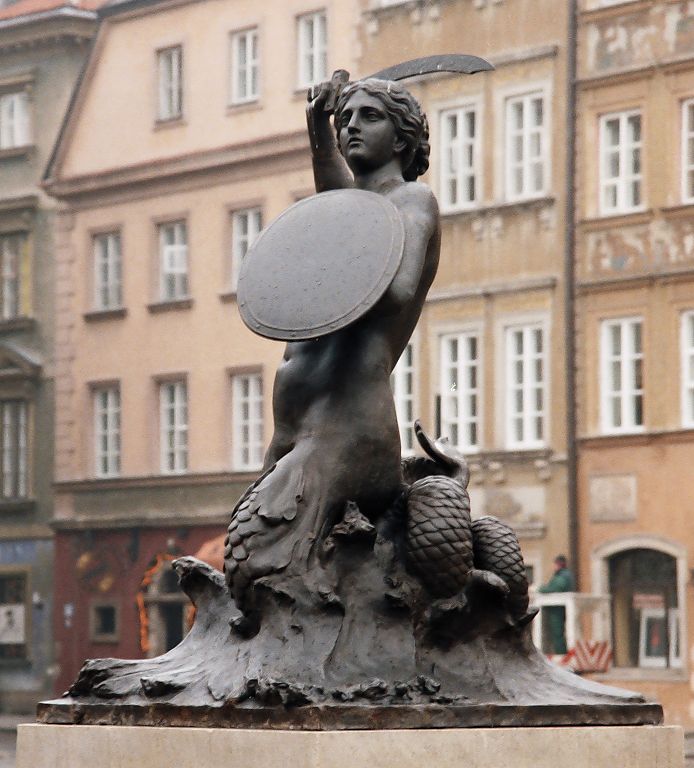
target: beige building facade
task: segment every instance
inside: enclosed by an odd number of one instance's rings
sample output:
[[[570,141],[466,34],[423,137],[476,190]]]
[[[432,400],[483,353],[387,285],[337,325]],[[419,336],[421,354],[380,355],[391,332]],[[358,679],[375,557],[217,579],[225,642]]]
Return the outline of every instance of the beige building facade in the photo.
[[[583,2],[579,12],[577,131],[577,248],[576,253],[580,548],[584,590],[612,595],[609,632],[614,645],[614,666],[608,681],[642,690],[664,702],[667,720],[691,727],[694,720],[691,683],[692,643],[694,624],[691,577],[694,531],[691,513],[694,490],[689,474],[694,453],[692,378],[694,374],[694,228],[694,11],[690,4],[669,2]]]
[[[69,565],[56,584],[58,606],[71,605],[71,626],[56,627],[63,650],[58,688],[70,682],[84,657],[157,653],[179,641],[186,615],[164,575],[173,554],[196,552],[203,542],[223,530],[238,495],[257,474],[271,433],[271,385],[283,346],[254,337],[242,324],[236,306],[235,282],[242,257],[257,231],[292,203],[314,191],[304,113],[307,86],[341,66],[355,71],[358,13],[355,4],[330,0],[318,6],[299,0],[258,4],[241,0],[205,0],[201,2],[121,3],[103,13],[96,44],[48,173],[45,187],[63,203],[58,229],[55,524],[59,554]]]
[[[568,5],[564,3],[516,0],[461,2],[372,2],[364,12],[362,70],[375,71],[396,61],[453,50],[479,55],[495,64],[495,71],[472,76],[442,75],[408,81],[407,86],[419,98],[429,118],[432,150],[429,171],[424,178],[438,197],[442,220],[442,251],[439,271],[412,342],[410,362],[415,375],[409,408],[430,429],[450,438],[467,456],[472,470],[471,495],[473,514],[493,514],[512,524],[519,535],[530,574],[536,585],[549,579],[555,554],[570,554],[568,515],[564,332],[565,162]],[[395,387],[396,403],[403,400],[402,388]]]

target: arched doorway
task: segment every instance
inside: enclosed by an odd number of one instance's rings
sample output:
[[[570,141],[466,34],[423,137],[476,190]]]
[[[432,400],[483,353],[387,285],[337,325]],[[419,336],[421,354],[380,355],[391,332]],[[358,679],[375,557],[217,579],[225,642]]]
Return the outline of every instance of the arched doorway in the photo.
[[[679,545],[656,538],[643,536],[612,542],[601,547],[594,555],[594,574],[598,591],[611,595],[611,631],[615,667],[622,668],[662,669],[667,668],[681,669],[683,665],[684,602],[686,579],[686,551]]]

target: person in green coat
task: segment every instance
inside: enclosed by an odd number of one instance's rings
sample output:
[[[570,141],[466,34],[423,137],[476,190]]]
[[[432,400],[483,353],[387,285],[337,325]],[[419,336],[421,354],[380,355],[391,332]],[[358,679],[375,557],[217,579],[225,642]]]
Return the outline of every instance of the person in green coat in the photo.
[[[565,654],[567,650],[565,627],[565,608],[561,606],[550,606],[543,609],[547,623],[552,654]],[[554,560],[555,572],[548,582],[537,589],[539,593],[552,593],[573,592],[575,588],[573,575],[567,566],[567,558],[563,555],[558,555]]]

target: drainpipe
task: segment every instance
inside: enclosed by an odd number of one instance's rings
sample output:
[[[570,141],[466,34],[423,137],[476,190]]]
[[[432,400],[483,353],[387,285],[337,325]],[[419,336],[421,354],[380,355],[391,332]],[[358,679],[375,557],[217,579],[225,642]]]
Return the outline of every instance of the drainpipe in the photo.
[[[579,552],[579,531],[577,474],[578,462],[576,438],[577,433],[576,412],[575,269],[575,224],[576,130],[577,22],[577,0],[568,0],[567,71],[566,94],[567,101],[566,122],[566,179],[564,265],[564,300],[565,322],[564,332],[565,344],[566,396],[567,480],[569,556],[578,589],[586,586],[581,583]]]

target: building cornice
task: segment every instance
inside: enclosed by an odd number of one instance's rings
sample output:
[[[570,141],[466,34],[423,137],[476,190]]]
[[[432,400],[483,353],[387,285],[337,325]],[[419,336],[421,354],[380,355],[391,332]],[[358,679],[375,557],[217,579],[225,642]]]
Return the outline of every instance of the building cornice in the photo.
[[[558,277],[550,275],[535,278],[519,279],[508,281],[479,284],[467,287],[456,287],[431,291],[427,298],[427,303],[442,302],[470,298],[477,298],[507,293],[512,293],[553,290],[556,286],[558,281]]]
[[[577,282],[577,289],[580,294],[596,293],[608,291],[637,289],[658,283],[690,282],[694,280],[694,266],[667,270],[661,269],[644,273],[616,274],[590,280],[582,280]]]
[[[47,178],[42,185],[51,196],[70,202],[76,202],[87,196],[93,200],[94,195],[145,186],[160,185],[170,187],[171,182],[178,178],[188,178],[215,173],[231,174],[235,171],[244,171],[251,175],[267,172],[267,167],[292,159],[300,159],[304,165],[309,163],[309,145],[305,130],[271,136],[251,142],[196,152],[120,168],[107,169],[99,172],[60,179]]]
[[[0,20],[0,52],[29,47],[46,47],[62,43],[89,41],[94,35],[97,22],[97,14],[93,11],[89,11],[72,7],[64,7],[56,9]]]
[[[691,444],[694,440],[694,429],[688,428],[680,428],[665,430],[649,430],[636,433],[613,435],[581,435],[577,439],[582,449],[611,449],[616,447],[623,448],[646,447],[662,443],[673,444]]]
[[[257,472],[216,472],[214,473],[190,473],[175,475],[161,475],[131,476],[103,479],[93,479],[72,480],[55,482],[53,486],[57,494],[70,493],[74,494],[154,488],[169,488],[227,484],[231,485],[240,484],[249,484],[257,478]]]
[[[27,195],[19,197],[0,199],[0,215],[10,213],[16,213],[36,210],[39,206],[39,199],[37,195]]]

